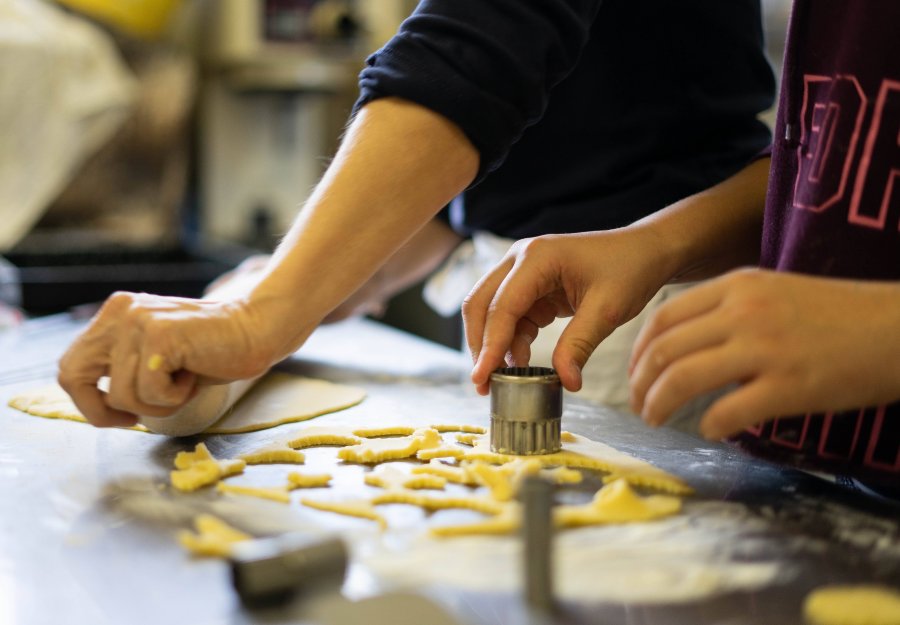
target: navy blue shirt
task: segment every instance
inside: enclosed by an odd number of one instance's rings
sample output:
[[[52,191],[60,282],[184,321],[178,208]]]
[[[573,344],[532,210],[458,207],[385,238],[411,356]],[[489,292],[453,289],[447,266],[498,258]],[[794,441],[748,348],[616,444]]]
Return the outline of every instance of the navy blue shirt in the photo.
[[[479,229],[514,238],[553,233],[607,229],[626,225],[679,199],[706,188],[737,171],[770,142],[769,131],[756,117],[773,103],[774,78],[764,55],[759,0],[423,0],[395,37],[369,58],[360,78],[361,95],[356,107],[386,95],[403,98],[435,110],[457,124],[477,148],[481,158],[477,180],[451,208],[452,226],[464,235]]]

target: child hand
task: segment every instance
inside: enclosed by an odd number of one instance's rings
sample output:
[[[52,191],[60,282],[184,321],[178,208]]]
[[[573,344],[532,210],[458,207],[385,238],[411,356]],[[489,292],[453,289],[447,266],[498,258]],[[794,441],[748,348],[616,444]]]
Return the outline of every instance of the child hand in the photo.
[[[900,377],[894,364],[900,355],[900,289],[896,284],[820,278],[754,269],[735,271],[694,288],[660,307],[647,323],[636,341],[631,361],[631,407],[652,425],[663,424],[678,407],[701,394],[733,384],[737,387],[717,400],[703,415],[700,427],[704,437],[715,439],[735,434],[747,427],[775,417],[850,409],[890,402],[900,397]]]

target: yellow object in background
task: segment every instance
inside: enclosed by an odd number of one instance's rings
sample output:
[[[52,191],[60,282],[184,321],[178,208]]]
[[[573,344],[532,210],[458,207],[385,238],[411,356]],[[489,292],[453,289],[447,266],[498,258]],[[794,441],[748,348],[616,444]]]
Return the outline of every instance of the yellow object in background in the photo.
[[[146,39],[159,38],[166,30],[174,13],[182,5],[182,0],[58,0],[59,3],[109,25],[127,34]]]

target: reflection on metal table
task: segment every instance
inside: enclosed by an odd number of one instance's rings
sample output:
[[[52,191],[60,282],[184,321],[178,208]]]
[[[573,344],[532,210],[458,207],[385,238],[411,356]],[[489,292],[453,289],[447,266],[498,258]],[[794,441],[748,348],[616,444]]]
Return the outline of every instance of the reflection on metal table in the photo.
[[[176,623],[325,623],[313,614],[316,602],[300,598],[289,606],[263,612],[245,611],[231,587],[226,562],[190,559],[173,538],[200,511],[209,511],[259,537],[295,532],[310,536],[342,535],[350,544],[351,559],[343,591],[346,605],[366,608],[369,615],[392,606],[378,604],[381,593],[411,593],[427,597],[463,623],[478,625],[535,622],[521,600],[520,544],[516,538],[428,539],[421,534],[425,513],[410,506],[388,506],[389,530],[381,535],[369,522],[256,499],[219,497],[215,492],[171,493],[165,486],[175,452],[192,447],[199,439],[171,439],[134,431],[95,429],[82,424],[40,419],[4,407],[12,394],[53,380],[56,360],[83,323],[61,316],[35,320],[0,336],[0,429],[0,622],[30,625],[52,621],[74,625]],[[749,458],[726,445],[710,443],[670,429],[649,430],[635,418],[568,397],[563,416],[563,429],[602,441],[684,478],[697,490],[678,517],[654,523],[567,531],[557,535],[554,567],[560,608],[546,623],[787,625],[799,622],[803,596],[826,583],[879,582],[900,587],[900,509],[802,473]],[[314,420],[314,425],[489,423],[488,399],[477,396],[466,382],[467,364],[459,353],[369,321],[358,320],[321,328],[295,356],[279,366],[285,370],[364,387],[369,397],[359,406]],[[207,437],[206,442],[216,457],[234,457],[273,438],[273,430],[249,434]],[[335,485],[352,493],[365,468],[350,464],[335,471]],[[314,470],[334,463],[333,450],[308,450],[307,465]],[[252,467],[261,480],[279,470],[274,466]],[[585,497],[577,489],[561,497]],[[281,426],[279,433],[308,424]],[[409,622],[399,613],[392,622]]]

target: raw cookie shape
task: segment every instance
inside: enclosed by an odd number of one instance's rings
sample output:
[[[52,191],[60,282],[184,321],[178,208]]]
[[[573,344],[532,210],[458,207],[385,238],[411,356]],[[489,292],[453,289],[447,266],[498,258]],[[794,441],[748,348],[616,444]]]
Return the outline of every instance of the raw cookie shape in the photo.
[[[327,511],[349,516],[367,519],[375,521],[381,530],[386,529],[387,525],[386,519],[376,511],[375,507],[369,499],[360,499],[345,501],[332,501],[318,500],[303,498],[300,503],[311,508],[322,511]]]
[[[487,429],[483,426],[448,424],[439,424],[429,426],[440,433],[457,432],[461,433],[476,434],[482,435],[487,433]]]
[[[312,426],[293,433],[287,439],[285,444],[294,450],[314,447],[333,446],[349,446],[361,443],[362,439],[354,433],[353,428],[334,426]]]
[[[307,488],[328,487],[333,477],[329,474],[302,474],[298,472],[290,472],[287,477],[288,482],[287,489],[292,490]]]
[[[653,495],[642,497],[633,491],[626,480],[620,479],[603,486],[595,495],[590,503],[583,505],[557,506],[554,510],[554,524],[558,527],[573,527],[591,525],[641,522],[676,514],[681,510],[681,499],[675,496],[665,495]]]
[[[292,448],[286,443],[273,443],[247,453],[239,455],[238,458],[244,461],[249,465],[270,464],[302,464],[306,461],[303,453]]]
[[[178,490],[188,492],[213,484],[226,477],[242,473],[246,465],[243,460],[217,460],[209,451],[204,443],[199,443],[192,452],[182,451],[177,454],[174,463],[176,470],[170,473],[170,479],[173,486]]]
[[[406,473],[394,467],[380,467],[376,471],[366,474],[364,480],[366,484],[387,490],[443,490],[447,483],[447,479],[436,475]]]
[[[373,464],[391,460],[399,460],[414,457],[419,450],[440,447],[443,441],[440,434],[435,430],[428,428],[423,428],[415,431],[412,435],[394,438],[372,439],[365,440],[359,444],[343,448],[338,451],[338,458],[345,461],[363,464]]]
[[[437,459],[433,459],[426,465],[418,466],[412,468],[411,473],[416,474],[426,474],[438,476],[443,478],[448,482],[472,486],[479,485],[474,476],[461,466],[454,466],[446,464]]]
[[[230,526],[223,521],[211,515],[205,514],[194,518],[195,533],[188,530],[182,530],[178,535],[178,540],[181,545],[195,556],[200,556],[226,558],[230,556],[234,544],[253,539],[253,537]]]
[[[654,466],[602,443],[597,442],[578,435],[571,434],[567,439],[571,438],[569,442],[563,442],[563,449],[557,453],[532,456],[546,466],[559,466],[602,471],[610,473],[612,479],[622,478],[631,484],[674,494],[691,494],[694,490],[681,479]],[[490,450],[489,436],[481,436],[472,449],[465,454],[464,459],[472,461],[480,461],[496,464],[504,464],[521,457],[513,455],[495,453]]]
[[[803,613],[806,621],[811,625],[900,625],[900,590],[880,585],[832,585],[815,589],[806,598],[803,605]]]

